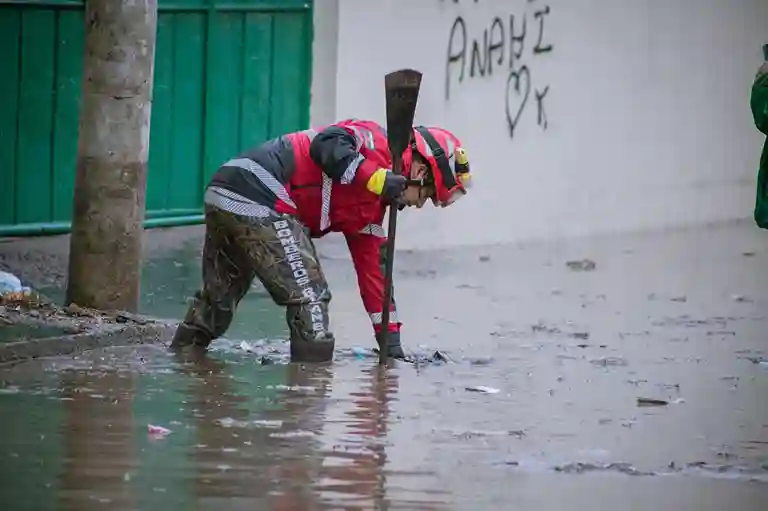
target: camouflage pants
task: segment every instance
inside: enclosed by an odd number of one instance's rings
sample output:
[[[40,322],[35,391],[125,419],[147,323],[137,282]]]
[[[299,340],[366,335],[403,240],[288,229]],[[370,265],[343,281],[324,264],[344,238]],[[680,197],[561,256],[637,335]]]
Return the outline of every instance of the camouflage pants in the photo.
[[[328,305],[331,299],[331,293],[319,262],[315,248],[302,224],[292,217],[275,213],[264,218],[241,216],[206,204],[205,216],[206,232],[202,262],[203,288],[197,292],[191,305],[172,342],[172,347],[195,345],[206,347],[214,339],[224,334],[230,325],[237,306],[249,289],[254,277],[258,277],[276,303],[286,307],[286,318],[290,332],[292,359],[299,361],[327,361],[333,357],[334,339],[329,327]]]

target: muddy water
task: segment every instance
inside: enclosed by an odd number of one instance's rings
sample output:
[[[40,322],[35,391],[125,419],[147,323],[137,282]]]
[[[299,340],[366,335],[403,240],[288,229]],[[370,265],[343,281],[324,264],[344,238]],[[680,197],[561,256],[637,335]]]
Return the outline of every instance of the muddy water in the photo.
[[[768,378],[765,313],[768,302],[768,240],[746,226],[545,245],[397,255],[396,299],[406,323],[404,341],[420,355],[443,349],[451,362],[402,364],[383,370],[353,347],[373,346],[350,269],[337,245],[324,246],[328,272],[334,286],[333,321],[340,350],[332,366],[283,365],[282,314],[254,289],[226,340],[220,340],[206,356],[173,356],[158,348],[116,349],[73,358],[41,361],[1,371],[0,494],[4,509],[559,509],[676,510],[768,510]],[[144,303],[180,315],[187,287],[195,288],[196,261],[175,254],[151,261],[152,299]],[[582,272],[564,263],[587,258],[597,266]],[[161,438],[147,434],[150,423],[171,430]],[[664,400],[666,406],[638,406],[638,398]]]

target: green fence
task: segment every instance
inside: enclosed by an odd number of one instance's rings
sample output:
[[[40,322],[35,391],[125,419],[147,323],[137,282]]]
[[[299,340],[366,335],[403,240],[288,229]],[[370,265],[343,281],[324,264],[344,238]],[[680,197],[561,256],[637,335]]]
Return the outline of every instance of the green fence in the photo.
[[[147,197],[147,227],[200,222],[203,185],[215,168],[235,153],[275,135],[308,126],[311,74],[312,0],[176,0],[161,1],[159,8]],[[84,35],[83,1],[0,1],[0,157],[0,235],[27,235],[68,232],[76,162],[78,117]]]

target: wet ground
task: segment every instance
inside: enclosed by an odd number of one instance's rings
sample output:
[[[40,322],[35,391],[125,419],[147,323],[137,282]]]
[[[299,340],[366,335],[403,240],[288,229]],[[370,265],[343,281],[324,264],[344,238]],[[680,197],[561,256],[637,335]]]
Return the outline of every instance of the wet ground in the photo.
[[[450,361],[424,361],[381,370],[366,350],[374,345],[342,243],[321,244],[334,294],[331,310],[340,353],[330,366],[284,365],[283,314],[257,286],[242,305],[232,329],[205,357],[171,355],[153,346],[107,350],[77,357],[43,360],[0,371],[0,501],[5,509],[473,509],[768,510],[768,361],[766,306],[768,302],[768,236],[747,223],[656,234],[442,252],[404,252],[396,257],[396,293],[407,345],[419,356],[444,351]],[[178,318],[198,282],[199,231],[187,230],[188,244],[163,243],[148,250],[143,313]],[[54,296],[59,283],[54,277],[45,291]]]

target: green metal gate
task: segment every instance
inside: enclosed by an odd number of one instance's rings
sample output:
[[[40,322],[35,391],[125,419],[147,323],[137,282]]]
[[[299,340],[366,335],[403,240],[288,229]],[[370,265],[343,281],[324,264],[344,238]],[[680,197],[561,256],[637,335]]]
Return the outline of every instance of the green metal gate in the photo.
[[[147,227],[200,222],[203,186],[216,167],[235,153],[278,134],[308,127],[311,76],[312,0],[161,0],[159,8],[147,197]],[[52,0],[32,2],[0,0],[0,111],[0,235],[27,235],[68,232],[70,223],[75,172],[83,42],[83,1]]]

